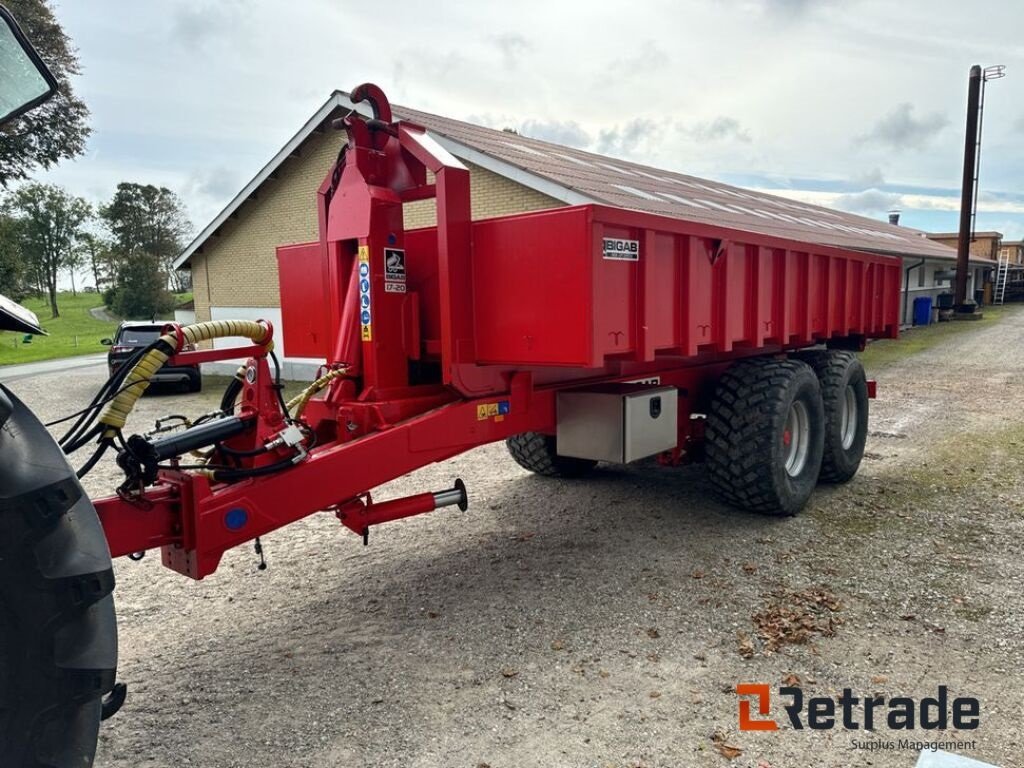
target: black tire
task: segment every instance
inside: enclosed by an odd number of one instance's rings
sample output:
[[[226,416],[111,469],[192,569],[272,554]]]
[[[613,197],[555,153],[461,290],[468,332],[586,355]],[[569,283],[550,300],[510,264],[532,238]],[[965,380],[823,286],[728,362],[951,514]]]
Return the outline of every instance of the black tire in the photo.
[[[101,697],[113,688],[117,658],[116,622],[112,594],[114,579],[107,542],[94,509],[59,447],[31,411],[0,385],[0,649],[0,763],[11,768],[86,768],[93,764],[101,713]]]
[[[550,477],[577,478],[587,474],[596,466],[597,462],[593,460],[558,456],[555,436],[532,432],[526,432],[511,437],[506,440],[507,448],[514,459],[521,467],[537,474]]]
[[[857,472],[863,457],[868,429],[869,403],[865,371],[857,355],[850,351],[814,350],[797,355],[799,359],[805,362],[815,371],[821,387],[825,420],[824,450],[819,482],[842,483],[851,480]],[[852,400],[849,406],[845,403],[848,389]],[[855,414],[850,414],[850,405],[855,409]]]
[[[706,460],[713,485],[725,501],[741,509],[768,515],[789,516],[802,510],[817,483],[824,443],[824,415],[818,380],[811,368],[800,361],[768,358],[757,358],[739,362],[727,370],[718,381],[707,418],[705,436]],[[793,440],[792,430],[787,430],[787,419],[799,409],[804,413],[799,440],[806,449],[802,462],[793,463],[794,475],[786,468]]]
[[[202,391],[202,378],[201,374],[197,373],[190,376],[188,384],[189,393],[198,393]]]

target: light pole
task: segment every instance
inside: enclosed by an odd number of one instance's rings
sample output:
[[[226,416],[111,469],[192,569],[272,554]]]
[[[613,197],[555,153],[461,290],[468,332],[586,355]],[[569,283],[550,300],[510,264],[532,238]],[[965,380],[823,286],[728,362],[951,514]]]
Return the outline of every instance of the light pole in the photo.
[[[995,65],[983,69],[978,65],[973,65],[970,71],[969,80],[960,219],[956,276],[954,294],[954,304],[957,312],[974,312],[976,307],[973,303],[967,304],[967,279],[969,268],[970,245],[973,239],[976,208],[981,146],[981,130],[983,118],[984,88],[986,81],[1005,77],[1005,65]]]

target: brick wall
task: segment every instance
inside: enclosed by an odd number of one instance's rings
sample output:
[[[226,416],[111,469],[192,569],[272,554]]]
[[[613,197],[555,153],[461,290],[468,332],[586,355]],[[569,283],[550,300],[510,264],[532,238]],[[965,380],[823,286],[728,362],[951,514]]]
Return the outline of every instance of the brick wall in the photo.
[[[343,136],[333,130],[322,134],[313,134],[300,150],[299,156],[286,159],[277,170],[277,179],[267,179],[254,198],[244,203],[222,227],[218,235],[211,236],[204,245],[203,252],[192,255],[191,262],[197,320],[210,319],[210,306],[233,307],[279,307],[276,255],[277,246],[317,239],[316,192],[336,157]],[[472,217],[476,219],[561,206],[561,202],[477,166],[469,166],[471,174]],[[435,225],[434,200],[406,204],[405,213],[406,228]]]

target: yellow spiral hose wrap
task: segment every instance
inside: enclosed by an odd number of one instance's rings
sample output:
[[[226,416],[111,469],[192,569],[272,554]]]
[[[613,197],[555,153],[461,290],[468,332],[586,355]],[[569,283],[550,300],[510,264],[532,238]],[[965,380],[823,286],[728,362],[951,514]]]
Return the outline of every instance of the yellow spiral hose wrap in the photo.
[[[348,369],[343,367],[328,372],[314,381],[298,395],[286,403],[287,410],[291,413],[294,418],[298,419],[301,415],[306,405],[313,396],[324,388],[333,380],[346,374]]]
[[[97,421],[109,428],[104,433],[104,437],[111,437],[125,425],[128,416],[138,400],[149,386],[150,381],[171,355],[158,348],[149,351],[135,364],[125,379],[120,392],[105,406]],[[216,320],[180,327],[180,333],[166,333],[159,339],[170,349],[180,352],[179,343],[186,345],[219,338],[237,337],[246,338],[257,344],[268,345],[268,351],[272,347],[270,327],[256,321],[246,320]]]

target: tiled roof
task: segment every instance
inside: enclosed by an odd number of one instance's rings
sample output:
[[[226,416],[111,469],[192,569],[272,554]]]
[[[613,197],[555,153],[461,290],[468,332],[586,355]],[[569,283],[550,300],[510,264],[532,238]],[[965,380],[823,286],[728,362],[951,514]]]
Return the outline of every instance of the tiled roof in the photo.
[[[955,259],[955,249],[932,240],[918,230],[757,191],[625,161],[395,105],[392,109],[396,117],[423,125],[457,157],[477,163],[567,203],[598,203],[650,212],[679,219],[761,233],[800,241],[904,256]],[[336,91],[307,122],[176,258],[175,269],[185,266],[193,253],[201,250],[205,242],[274,175],[277,168],[295,154],[312,134],[353,109],[368,115],[368,104],[353,105],[346,92]],[[972,261],[985,261],[972,255]]]
[[[662,170],[394,105],[395,114],[464,145],[576,191],[597,202],[699,222],[821,244],[902,255],[955,258],[954,250],[928,239],[922,231],[714,181]]]

